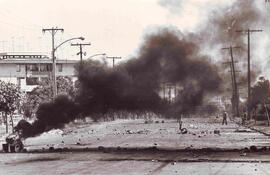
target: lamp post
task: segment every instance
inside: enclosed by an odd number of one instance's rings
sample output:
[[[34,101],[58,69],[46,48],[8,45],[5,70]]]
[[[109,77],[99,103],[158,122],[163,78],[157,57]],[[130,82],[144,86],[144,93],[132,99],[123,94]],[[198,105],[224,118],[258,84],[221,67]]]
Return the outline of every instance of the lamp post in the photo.
[[[70,41],[79,39],[80,40],[84,40],[84,38],[82,37],[73,37],[75,38],[71,38],[67,40],[66,40],[58,45],[59,46],[53,47],[52,52],[52,59],[53,63],[52,68],[52,72],[53,88],[53,97],[55,98],[57,94],[57,88],[56,73],[56,61],[55,54],[56,50],[64,44]]]
[[[101,53],[92,55],[91,56],[86,59],[88,59],[92,58],[96,56],[101,56],[99,55],[104,56],[106,56],[106,53]]]

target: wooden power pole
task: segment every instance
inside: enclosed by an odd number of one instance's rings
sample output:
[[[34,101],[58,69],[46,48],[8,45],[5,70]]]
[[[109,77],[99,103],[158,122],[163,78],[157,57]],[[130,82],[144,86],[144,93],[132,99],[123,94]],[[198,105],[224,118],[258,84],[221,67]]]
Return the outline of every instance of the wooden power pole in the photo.
[[[57,89],[56,76],[56,68],[55,51],[55,36],[58,31],[64,32],[64,29],[55,27],[56,28],[52,27],[54,28],[42,29],[42,30],[44,33],[47,32],[47,31],[51,33],[52,37],[52,50],[51,55],[52,53],[52,81],[53,83],[52,82],[53,88],[53,97],[56,97],[57,93]]]
[[[233,49],[241,48],[237,46],[234,47],[230,46],[231,47],[221,48],[224,50],[229,50],[231,58],[231,61],[229,62],[231,71],[229,72],[231,72],[232,84],[233,93],[232,94],[232,105],[234,116],[235,114],[238,118],[240,116],[239,113],[239,96],[238,87],[236,79],[236,75],[235,64],[236,63],[233,56]]]
[[[90,43],[77,43],[75,44],[71,44],[71,46],[78,46],[80,50],[78,54],[79,56],[80,54],[80,60],[82,63],[83,57],[83,49],[82,51],[83,46],[89,46],[92,44]]]
[[[250,113],[251,112],[250,109],[251,87],[251,83],[250,62],[251,58],[250,49],[250,34],[256,32],[261,32],[264,30],[257,30],[249,29],[250,28],[243,30],[239,30],[235,31],[238,32],[243,33],[243,32],[247,34],[248,50],[247,57],[248,55],[248,65],[247,70],[248,86],[248,91],[247,108],[247,116],[249,120],[251,118]]]
[[[113,61],[113,68],[115,65],[115,59],[121,59],[121,57],[106,57],[106,58],[114,60]]]

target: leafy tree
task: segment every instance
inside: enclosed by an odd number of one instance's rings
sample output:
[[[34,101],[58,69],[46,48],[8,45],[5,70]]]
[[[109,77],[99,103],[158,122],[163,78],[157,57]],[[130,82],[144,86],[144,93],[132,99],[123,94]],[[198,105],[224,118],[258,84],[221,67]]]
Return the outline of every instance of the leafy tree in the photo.
[[[250,105],[253,109],[257,104],[262,103],[266,103],[268,100],[270,96],[270,84],[269,80],[265,79],[264,77],[260,77],[258,82],[252,87],[251,92],[251,98]]]
[[[8,132],[8,127],[7,116],[10,115],[12,119],[12,115],[16,109],[18,109],[22,95],[21,96],[21,92],[18,86],[14,84],[5,82],[0,80],[0,111],[4,113],[4,119],[6,123],[6,132]],[[10,121],[12,121],[12,125],[13,124],[13,120]]]
[[[49,78],[48,78],[41,80],[40,84],[29,93],[27,95],[25,101],[23,105],[24,116],[29,118],[33,116],[33,115],[37,110],[39,105],[42,103],[48,102],[53,100],[53,93],[51,81]],[[59,95],[67,95],[73,97],[74,97],[75,93],[75,92],[72,80],[70,77],[66,77],[60,76],[61,77],[57,77],[57,90]]]
[[[264,114],[265,112],[264,104],[268,104],[270,101],[270,84],[269,80],[265,79],[264,77],[260,77],[257,83],[252,87],[251,92],[251,98],[249,106],[251,110],[252,110],[258,114],[256,114],[254,115],[260,114]]]

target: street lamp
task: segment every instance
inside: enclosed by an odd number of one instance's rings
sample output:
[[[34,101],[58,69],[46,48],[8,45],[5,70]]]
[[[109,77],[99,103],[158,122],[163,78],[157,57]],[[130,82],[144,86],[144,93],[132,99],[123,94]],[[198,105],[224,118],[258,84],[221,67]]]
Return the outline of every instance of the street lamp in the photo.
[[[64,44],[70,41],[80,39],[78,40],[83,40],[86,38],[82,37],[73,37],[75,38],[71,38],[66,40],[58,45],[59,46],[53,47],[52,52],[52,57],[53,65],[52,69],[53,87],[53,97],[55,98],[57,94],[57,87],[56,72],[56,67],[55,54],[56,50]]]
[[[88,59],[92,58],[96,56],[101,56],[99,55],[104,56],[106,56],[106,53],[101,53],[92,55],[91,56],[86,59]]]
[[[68,42],[73,40],[77,40],[78,39],[83,41],[84,40],[86,39],[83,37],[73,37],[75,38],[71,38],[67,40],[66,40],[60,44],[56,47],[54,49],[55,52],[59,47]]]

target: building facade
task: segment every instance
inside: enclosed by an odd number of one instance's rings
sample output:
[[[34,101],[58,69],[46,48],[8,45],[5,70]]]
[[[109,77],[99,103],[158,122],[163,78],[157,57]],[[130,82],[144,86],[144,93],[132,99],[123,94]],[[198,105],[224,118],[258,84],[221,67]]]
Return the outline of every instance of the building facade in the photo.
[[[0,53],[0,80],[7,81],[16,84],[20,87],[23,92],[30,92],[33,88],[37,86],[39,81],[42,81],[43,78],[47,78],[51,77],[52,73],[52,59],[51,59],[45,55],[25,54],[16,54]],[[79,60],[70,60],[56,59],[56,76],[69,76],[74,80],[76,79],[74,66]]]

